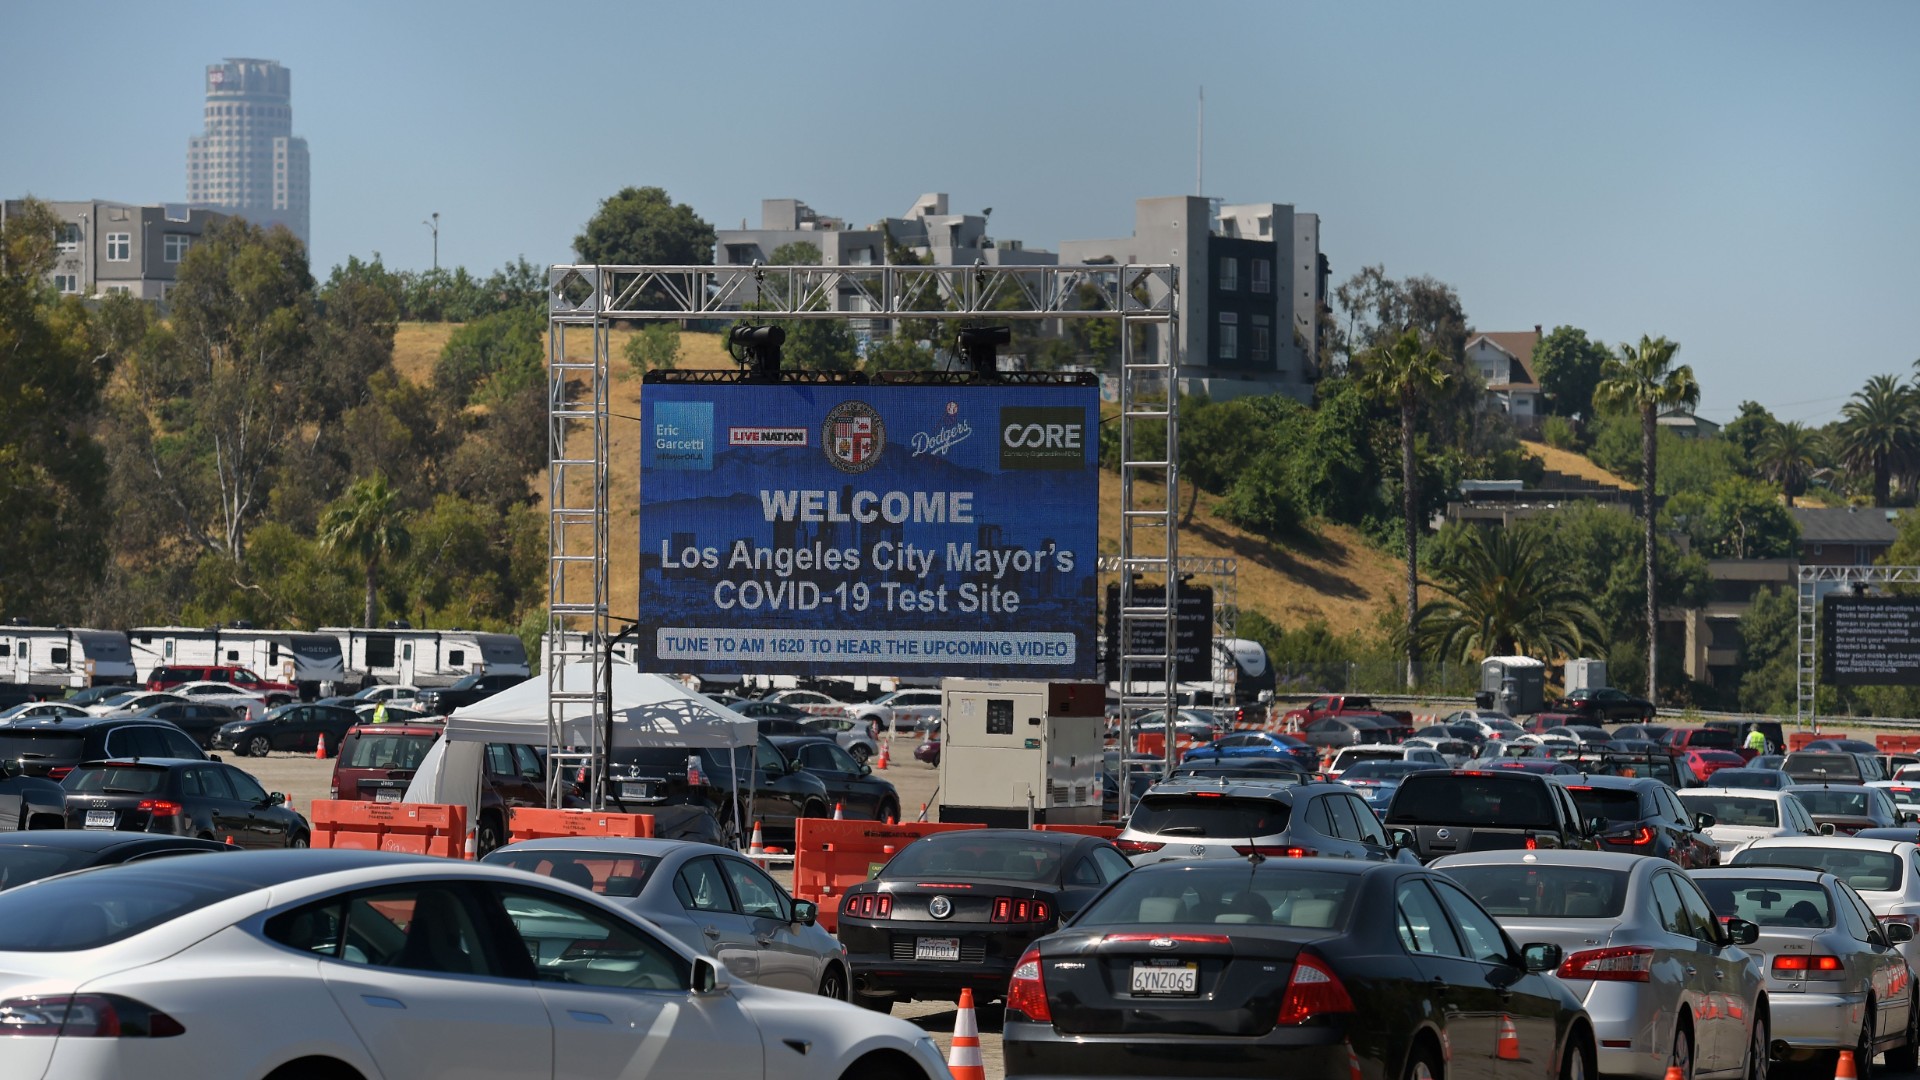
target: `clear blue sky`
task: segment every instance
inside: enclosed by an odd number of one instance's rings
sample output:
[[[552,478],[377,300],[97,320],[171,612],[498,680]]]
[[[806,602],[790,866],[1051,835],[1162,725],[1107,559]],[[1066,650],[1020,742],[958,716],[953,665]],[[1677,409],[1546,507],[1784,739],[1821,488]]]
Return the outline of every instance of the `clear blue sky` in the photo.
[[[295,132],[311,143],[315,272],[378,251],[391,267],[424,268],[432,258],[427,213],[441,212],[441,262],[485,272],[520,254],[540,264],[571,259],[570,241],[601,199],[625,185],[659,184],[719,227],[757,221],[762,197],[793,197],[858,224],[905,211],[920,192],[947,191],[957,212],[993,207],[993,233],[1041,247],[1129,232],[1134,198],[1194,191],[1196,89],[1207,88],[1206,192],[1233,201],[1282,201],[1319,214],[1336,282],[1368,263],[1453,283],[1478,329],[1579,325],[1611,344],[1649,333],[1673,337],[1703,383],[1705,415],[1725,419],[1747,397],[1785,417],[1824,421],[1872,373],[1908,374],[1920,348],[1914,305],[1920,294],[1920,3],[1148,3],[1116,2],[556,4],[456,3],[39,3],[11,5],[0,53],[0,194],[154,202],[184,199],[186,139],[200,130],[203,66],[228,55],[277,59],[293,71]]]

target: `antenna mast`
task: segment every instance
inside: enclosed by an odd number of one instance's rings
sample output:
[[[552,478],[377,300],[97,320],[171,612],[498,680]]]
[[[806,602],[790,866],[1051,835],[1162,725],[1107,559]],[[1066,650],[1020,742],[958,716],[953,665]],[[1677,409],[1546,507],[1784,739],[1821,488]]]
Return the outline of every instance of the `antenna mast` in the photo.
[[[1196,154],[1196,196],[1204,197],[1204,146],[1205,112],[1204,85],[1199,90],[1197,147]]]

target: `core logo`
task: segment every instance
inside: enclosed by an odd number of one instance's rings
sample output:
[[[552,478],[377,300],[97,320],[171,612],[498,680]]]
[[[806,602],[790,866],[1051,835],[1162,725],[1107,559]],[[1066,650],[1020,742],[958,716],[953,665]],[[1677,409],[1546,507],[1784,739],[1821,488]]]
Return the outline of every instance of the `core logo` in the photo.
[[[828,413],[822,427],[822,443],[827,458],[835,468],[848,473],[862,473],[878,463],[885,445],[885,430],[883,421],[875,409],[865,401],[843,402]]]
[[[729,447],[754,446],[786,446],[803,447],[808,445],[808,430],[803,427],[728,427],[728,443]]]
[[[1085,467],[1088,428],[1086,409],[1073,407],[1037,407],[1005,406],[1000,409],[999,435],[1001,468],[1028,470],[1071,470]]]

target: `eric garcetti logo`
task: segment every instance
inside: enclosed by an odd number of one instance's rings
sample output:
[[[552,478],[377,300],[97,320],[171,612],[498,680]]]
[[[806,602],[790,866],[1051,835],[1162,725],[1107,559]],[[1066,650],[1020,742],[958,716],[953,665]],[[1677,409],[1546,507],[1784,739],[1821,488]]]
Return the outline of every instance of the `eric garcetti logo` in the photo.
[[[713,430],[713,404],[709,402],[659,402],[653,408],[650,436],[653,468],[674,470],[711,470],[714,447]]]
[[[1087,442],[1087,413],[1083,407],[1047,407],[1003,406],[998,425],[1001,469],[1042,470],[1069,470],[1084,468]]]
[[[837,469],[849,473],[865,472],[879,462],[885,443],[885,430],[883,421],[875,409],[866,402],[854,400],[842,403],[827,414],[822,429],[823,448],[828,459]]]

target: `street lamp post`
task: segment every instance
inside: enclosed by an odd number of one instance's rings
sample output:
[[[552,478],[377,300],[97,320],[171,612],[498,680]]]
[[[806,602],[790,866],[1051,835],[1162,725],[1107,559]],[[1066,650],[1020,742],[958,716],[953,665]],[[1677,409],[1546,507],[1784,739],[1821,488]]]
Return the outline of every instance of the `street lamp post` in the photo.
[[[433,244],[433,269],[437,274],[438,264],[437,244],[438,240],[438,223],[439,213],[436,211],[431,214],[431,221],[423,220],[422,224],[428,226],[432,230]]]

